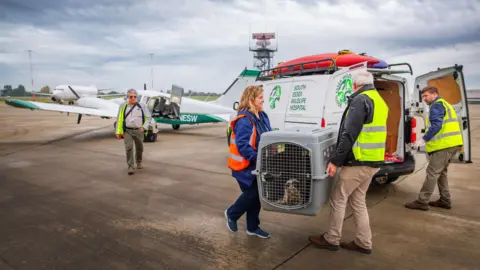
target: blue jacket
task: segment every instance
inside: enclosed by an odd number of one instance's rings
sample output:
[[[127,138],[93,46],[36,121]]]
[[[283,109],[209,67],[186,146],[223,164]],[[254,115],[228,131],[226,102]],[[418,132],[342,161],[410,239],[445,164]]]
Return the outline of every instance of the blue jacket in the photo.
[[[443,124],[443,119],[446,113],[444,108],[442,104],[437,102],[435,102],[436,101],[440,98],[442,97],[438,96],[434,101],[434,102],[429,111],[429,115],[430,127],[428,131],[423,137],[424,141],[427,142],[431,140],[441,129]]]
[[[250,137],[252,133],[252,125],[249,119],[245,117],[238,119],[234,127],[234,130],[236,137],[235,141],[240,155],[250,161],[250,163],[248,167],[241,171],[232,171],[232,176],[238,181],[249,186],[251,186],[256,176],[251,173],[256,167],[257,153],[249,144]],[[258,151],[258,145],[262,134],[272,130],[269,119],[266,113],[262,112],[259,113],[260,119],[253,114],[245,110],[240,111],[236,115],[245,114],[252,119],[255,123],[257,134],[255,145]]]

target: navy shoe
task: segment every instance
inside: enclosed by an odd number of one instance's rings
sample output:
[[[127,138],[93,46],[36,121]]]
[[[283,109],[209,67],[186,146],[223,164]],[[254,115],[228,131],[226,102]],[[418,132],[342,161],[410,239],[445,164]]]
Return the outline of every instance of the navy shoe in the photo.
[[[227,210],[229,209],[225,210],[225,215],[227,227],[231,232],[236,232],[238,231],[237,222],[232,220],[228,217]]]
[[[269,238],[270,236],[271,235],[267,232],[266,232],[259,228],[256,229],[256,230],[252,232],[248,230],[245,232],[249,235],[253,236],[257,236],[261,238]]]

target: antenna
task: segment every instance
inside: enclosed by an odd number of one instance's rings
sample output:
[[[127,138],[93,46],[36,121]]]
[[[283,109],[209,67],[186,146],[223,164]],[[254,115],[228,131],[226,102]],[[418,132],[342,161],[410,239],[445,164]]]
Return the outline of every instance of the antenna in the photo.
[[[262,32],[260,33],[252,33],[250,42],[249,47],[249,51],[253,51],[254,62],[253,66],[257,68],[262,71],[272,68],[272,64],[275,51],[276,53],[278,50],[277,42],[275,38],[277,33],[267,32]]]
[[[32,88],[31,92],[32,94],[32,100],[35,100],[35,95],[34,90],[35,90],[34,86],[33,71],[31,57],[32,50],[30,49],[28,50],[27,50],[29,54],[29,61],[30,69],[30,73]]]
[[[153,55],[155,54],[151,53],[148,55],[150,55],[151,63],[151,85],[153,91]]]

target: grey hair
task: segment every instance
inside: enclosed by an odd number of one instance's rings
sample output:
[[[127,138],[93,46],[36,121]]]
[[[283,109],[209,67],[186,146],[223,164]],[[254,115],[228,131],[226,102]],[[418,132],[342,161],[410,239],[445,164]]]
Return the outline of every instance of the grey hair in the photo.
[[[356,84],[357,85],[361,85],[374,84],[374,80],[373,75],[369,72],[365,70],[360,70],[362,71],[353,72],[352,77],[352,82]]]
[[[129,89],[127,92],[127,96],[129,93],[133,93],[132,92],[136,94],[134,95],[138,95],[137,91],[134,89]]]

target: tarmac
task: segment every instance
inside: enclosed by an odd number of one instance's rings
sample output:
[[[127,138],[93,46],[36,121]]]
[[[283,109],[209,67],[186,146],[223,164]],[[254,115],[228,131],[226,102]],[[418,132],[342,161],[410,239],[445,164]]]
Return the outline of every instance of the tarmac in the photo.
[[[144,168],[128,176],[123,141],[114,139],[113,120],[84,116],[78,126],[76,114],[32,111],[0,105],[0,260],[0,269],[330,269],[480,269],[480,175],[480,143],[474,140],[480,139],[480,105],[469,104],[471,125],[473,164],[451,164],[448,174],[453,203],[451,210],[433,208],[429,211],[418,211],[406,209],[403,204],[416,198],[425,177],[426,157],[418,153],[416,172],[387,185],[372,185],[367,195],[367,200],[373,237],[373,253],[369,255],[341,249],[335,252],[317,249],[309,243],[308,236],[322,234],[328,229],[328,204],[314,217],[291,215],[265,211],[261,211],[261,227],[272,233],[269,240],[246,235],[244,216],[239,222],[239,232],[231,233],[225,226],[224,211],[241,192],[226,165],[225,124],[210,124],[182,127],[178,130],[162,125],[156,143],[145,143]],[[352,240],[356,229],[349,208],[344,221],[344,240]]]

